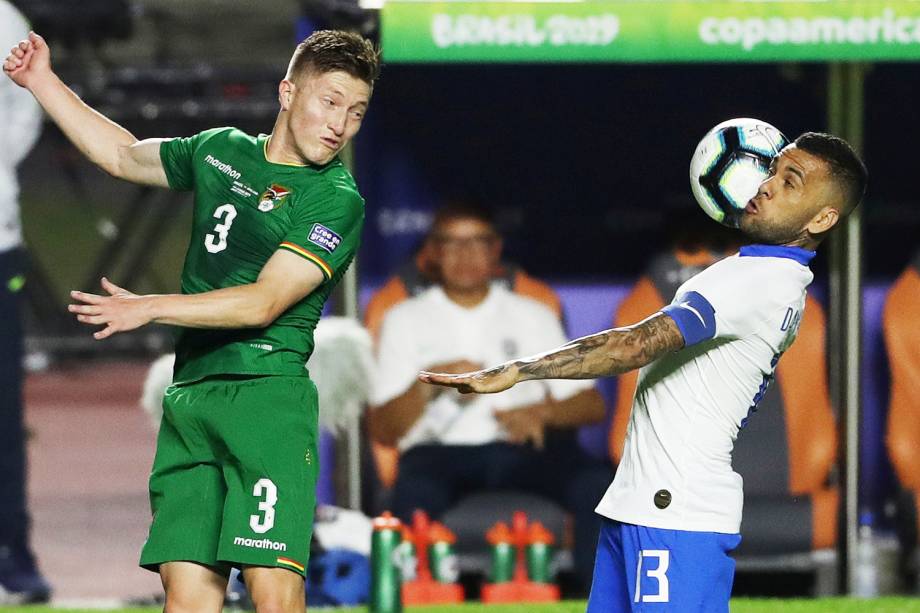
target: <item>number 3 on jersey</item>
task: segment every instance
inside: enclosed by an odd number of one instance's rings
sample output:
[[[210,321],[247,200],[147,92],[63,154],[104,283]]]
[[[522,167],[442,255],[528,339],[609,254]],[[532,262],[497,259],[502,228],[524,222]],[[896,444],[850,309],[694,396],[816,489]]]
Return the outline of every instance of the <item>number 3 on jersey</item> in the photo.
[[[205,238],[205,246],[208,252],[213,253],[217,253],[227,248],[227,237],[230,229],[237,214],[236,208],[231,204],[223,204],[215,210],[213,217],[220,219],[220,223],[216,224],[213,230],[214,233],[208,233]]]
[[[634,602],[669,602],[669,582],[666,573],[669,566],[669,550],[640,550],[638,558]],[[642,593],[642,582],[643,574],[657,581],[657,591],[653,593]],[[657,565],[653,566],[647,563],[649,558],[657,558]]]

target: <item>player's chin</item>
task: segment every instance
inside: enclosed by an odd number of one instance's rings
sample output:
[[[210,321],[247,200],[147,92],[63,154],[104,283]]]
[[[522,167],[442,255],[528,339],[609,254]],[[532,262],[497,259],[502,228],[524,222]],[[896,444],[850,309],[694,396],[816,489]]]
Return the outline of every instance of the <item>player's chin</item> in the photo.
[[[757,221],[755,215],[743,210],[737,219],[737,228],[742,232],[746,234],[753,235],[757,233]]]

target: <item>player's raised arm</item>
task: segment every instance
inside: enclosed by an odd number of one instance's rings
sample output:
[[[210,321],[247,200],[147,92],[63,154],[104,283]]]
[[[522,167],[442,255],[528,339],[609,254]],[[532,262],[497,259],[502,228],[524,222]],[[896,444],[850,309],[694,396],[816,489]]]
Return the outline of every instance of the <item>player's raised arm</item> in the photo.
[[[503,391],[522,381],[537,379],[587,379],[621,374],[643,366],[668,353],[681,349],[684,345],[684,337],[675,320],[667,314],[658,313],[630,327],[611,329],[577,339],[557,349],[531,357],[514,360],[490,369],[457,375],[423,372],[419,374],[419,379],[428,383],[453,387],[464,393],[493,393]]]
[[[14,82],[30,91],[48,114],[77,148],[93,162],[109,174],[135,183],[165,187],[169,186],[159,156],[160,139],[138,140],[128,131],[88,106],[58,78],[51,68],[50,51],[44,39],[31,31],[29,37],[11,49],[3,64],[3,70]]]
[[[317,267],[286,251],[278,250],[266,264],[255,283],[219,289],[196,294],[136,295],[102,278],[102,286],[108,295],[99,295],[78,291],[71,291],[71,298],[76,302],[68,307],[81,323],[104,327],[93,335],[99,341],[116,333],[133,330],[149,323],[158,323],[183,327],[213,329],[261,328],[269,325],[287,309],[317,288],[325,278]]]

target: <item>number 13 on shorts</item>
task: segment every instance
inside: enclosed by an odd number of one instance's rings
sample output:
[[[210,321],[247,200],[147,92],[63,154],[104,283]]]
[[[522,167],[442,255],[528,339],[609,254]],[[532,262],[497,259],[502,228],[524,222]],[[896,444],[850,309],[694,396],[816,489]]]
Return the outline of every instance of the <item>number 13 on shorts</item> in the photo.
[[[648,549],[639,551],[637,566],[634,602],[660,603],[670,601],[669,592],[669,582],[666,574],[670,563],[670,554],[669,550]]]

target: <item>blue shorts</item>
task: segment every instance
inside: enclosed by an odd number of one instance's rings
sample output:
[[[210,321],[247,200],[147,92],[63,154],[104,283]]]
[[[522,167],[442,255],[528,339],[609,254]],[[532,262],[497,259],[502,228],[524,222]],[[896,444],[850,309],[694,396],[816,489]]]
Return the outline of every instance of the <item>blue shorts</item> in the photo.
[[[599,538],[592,586],[586,613],[657,612],[703,613],[727,613],[736,563],[727,554],[740,544],[740,534],[729,534],[659,529],[640,526],[604,519]]]

